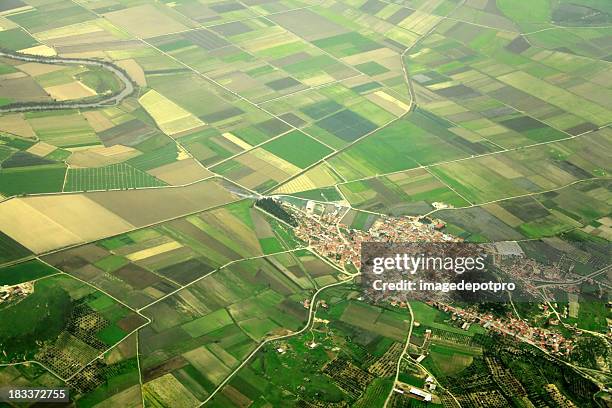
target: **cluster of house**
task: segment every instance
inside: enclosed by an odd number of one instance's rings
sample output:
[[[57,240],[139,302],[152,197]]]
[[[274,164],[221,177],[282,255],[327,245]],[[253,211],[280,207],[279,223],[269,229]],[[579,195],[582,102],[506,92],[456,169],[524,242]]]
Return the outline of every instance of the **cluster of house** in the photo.
[[[481,313],[474,311],[469,311],[445,304],[437,303],[432,303],[432,306],[451,314],[451,319],[457,321],[464,330],[468,330],[471,324],[477,323],[486,329],[506,335],[518,338],[526,342],[539,347],[549,352],[554,355],[563,356],[568,356],[574,348],[574,341],[571,339],[567,339],[558,332],[539,327],[534,327],[530,325],[525,321],[512,316],[502,318],[489,313]]]
[[[34,291],[34,286],[31,282],[28,282],[15,285],[4,285],[0,286],[0,304],[5,303],[12,302],[20,299],[25,297],[30,294]]]
[[[425,219],[414,217],[378,217],[366,231],[349,227],[343,224],[341,218],[343,214],[342,207],[336,207],[330,211],[324,211],[321,215],[316,211],[314,206],[307,205],[305,213],[292,206],[292,211],[298,220],[298,226],[295,231],[297,237],[306,242],[316,251],[323,256],[335,261],[341,267],[349,263],[359,269],[361,265],[361,245],[365,242],[437,242],[454,241],[458,238],[440,232],[445,226],[442,221]]]

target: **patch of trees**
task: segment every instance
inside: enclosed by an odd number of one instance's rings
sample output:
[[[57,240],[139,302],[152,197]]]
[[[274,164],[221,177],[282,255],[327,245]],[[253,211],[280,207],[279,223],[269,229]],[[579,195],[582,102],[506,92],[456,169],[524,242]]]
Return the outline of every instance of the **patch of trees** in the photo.
[[[257,200],[255,205],[285,222],[293,227],[297,227],[297,222],[293,216],[289,213],[275,200],[271,198],[263,198],[258,200]]]
[[[605,340],[595,336],[584,334],[577,340],[575,347],[570,354],[571,360],[581,366],[596,369],[600,369],[597,359],[600,357],[602,362],[608,361],[608,349],[605,343]]]
[[[60,287],[49,287],[42,290],[36,291],[17,303],[0,310],[0,350],[5,352],[9,356],[24,353],[35,350],[40,342],[55,339],[66,326],[72,314],[72,301],[68,293]]]

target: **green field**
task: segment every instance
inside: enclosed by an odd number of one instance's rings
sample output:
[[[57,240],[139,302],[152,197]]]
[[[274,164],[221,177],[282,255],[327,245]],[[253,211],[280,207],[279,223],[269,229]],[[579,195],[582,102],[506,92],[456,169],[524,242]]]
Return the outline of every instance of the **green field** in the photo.
[[[382,212],[395,215],[409,214],[414,215],[427,212],[433,209],[432,203],[442,203],[456,207],[461,207],[468,204],[465,200],[426,170],[417,169],[401,173],[342,184],[339,187],[344,195],[353,207],[370,211]]]
[[[48,265],[37,260],[33,260],[10,266],[0,268],[0,285],[13,285],[34,280],[53,274],[58,273],[58,271]]]
[[[29,353],[36,347],[35,343],[55,338],[68,322],[72,308],[71,300],[69,294],[60,287],[45,287],[45,285],[39,284],[33,295],[29,296],[14,306],[1,309],[0,314],[3,324],[0,328],[0,339],[3,343],[5,352],[10,356],[19,353]],[[38,312],[42,308],[47,309],[47,313]]]
[[[305,168],[316,162],[333,151],[331,149],[309,137],[300,131],[293,131],[288,134],[262,145],[262,148],[291,163],[301,168]]]
[[[0,262],[7,262],[16,260],[26,256],[30,254],[30,251],[12,239],[4,233],[0,232]]]
[[[78,76],[79,80],[85,84],[85,85],[94,90],[99,94],[112,93],[120,91],[122,87],[122,85],[115,75],[106,69],[98,67],[93,67]]]
[[[120,163],[113,165],[97,168],[68,169],[64,191],[88,191],[95,190],[126,189],[152,187],[157,187],[167,185],[158,179],[125,163]]]
[[[331,159],[330,163],[348,180],[405,170],[422,165],[429,165],[434,163],[462,158],[478,153],[482,153],[494,150],[490,145],[479,143],[468,143],[449,131],[450,124],[429,112],[417,111],[404,120],[398,120]]]
[[[143,154],[127,161],[127,164],[139,170],[145,171],[168,164],[176,161],[177,155],[177,146],[173,143],[168,143],[161,147],[153,146],[152,151],[147,151]]]
[[[8,48],[12,50],[19,50],[31,47],[37,44],[37,41],[23,30],[19,28],[15,28],[10,30],[5,30],[0,33],[0,41]]]
[[[232,319],[225,309],[220,309],[220,310],[188,323],[182,326],[185,331],[193,337],[198,337],[226,326],[232,324]]]
[[[44,165],[5,169],[0,169],[0,192],[6,196],[10,196],[24,194],[57,192],[62,190],[66,168],[63,164],[50,164]]]

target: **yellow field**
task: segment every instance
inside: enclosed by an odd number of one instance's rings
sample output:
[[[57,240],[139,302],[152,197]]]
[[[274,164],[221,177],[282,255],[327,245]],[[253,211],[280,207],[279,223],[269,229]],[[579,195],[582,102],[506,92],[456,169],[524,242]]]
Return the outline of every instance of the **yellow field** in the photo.
[[[189,112],[179,106],[155,90],[151,90],[139,98],[139,102],[144,108],[153,118],[161,130],[168,135],[172,135],[206,125],[201,120]]]
[[[524,221],[514,215],[499,205],[500,204],[492,203],[494,204],[489,204],[483,207],[486,211],[490,213],[512,227],[517,227],[524,223]]]
[[[14,73],[9,73],[1,75],[0,76],[0,80],[6,81],[24,78],[27,78],[27,75],[21,72],[12,72]]]
[[[138,261],[176,249],[183,247],[181,244],[175,241],[170,242],[164,243],[151,248],[144,249],[130,254],[126,256],[130,261]]]
[[[27,152],[31,153],[40,157],[43,157],[56,150],[58,148],[57,147],[44,142],[40,142],[36,144],[27,149]]]
[[[53,98],[58,101],[62,101],[78,99],[85,98],[96,95],[95,91],[78,81],[59,85],[44,88],[47,93]]]
[[[377,91],[370,94],[366,95],[366,98],[396,116],[400,116],[404,114],[409,111],[409,105],[399,100],[383,91]]]
[[[109,129],[115,126],[115,124],[105,116],[103,112],[97,110],[95,111],[85,111],[82,113],[85,118],[92,128],[97,132],[101,132],[105,130]]]
[[[135,81],[138,85],[143,87],[147,85],[145,74],[141,66],[133,59],[127,59],[120,61],[116,62],[117,65],[124,69],[131,78],[131,79]]]
[[[223,137],[231,142],[236,145],[245,150],[249,150],[252,146],[246,142],[231,133],[227,132],[222,134]]]
[[[441,20],[441,17],[422,12],[417,10],[412,14],[399,23],[399,26],[406,29],[416,33],[422,35],[426,33]]]
[[[21,113],[12,114],[0,115],[0,130],[20,136],[28,138],[34,138],[36,135],[29,122],[24,119],[24,115]]]
[[[202,346],[183,354],[183,356],[193,366],[210,380],[214,384],[219,384],[231,370],[209,350]]]
[[[65,67],[60,65],[46,64],[39,63],[33,62],[29,62],[27,63],[21,64],[17,66],[18,69],[33,77],[65,69]]]
[[[161,180],[171,185],[180,185],[190,183],[211,176],[213,173],[204,168],[193,159],[189,157],[189,159],[179,161],[168,164],[148,171],[148,173]]]
[[[67,160],[68,164],[73,167],[99,167],[122,162],[131,158],[139,155],[141,152],[131,147],[120,145],[114,145],[110,147],[99,146],[91,148],[87,148],[76,150]]]
[[[302,170],[298,167],[268,152],[261,148],[258,148],[234,159],[246,167],[252,169],[251,173],[236,180],[241,184],[249,188],[255,187],[266,181],[271,179],[277,182],[284,181],[292,175],[297,173]]]
[[[114,24],[124,28],[136,36],[141,37],[151,37],[181,31],[189,28],[161,12],[162,11],[151,5],[143,5],[106,13],[104,16]]]
[[[378,64],[382,65],[391,70],[401,69],[401,61],[398,53],[388,48],[385,47],[345,57],[341,60],[351,65],[356,65],[371,61],[377,62]]]
[[[180,145],[177,145],[177,155],[176,159],[179,161],[183,161],[188,159],[192,157],[189,152]]]
[[[334,174],[324,163],[309,170],[303,174],[274,190],[273,194],[288,194],[331,186],[340,181]]]
[[[247,51],[255,53],[274,47],[288,44],[300,41],[299,37],[298,37],[293,34],[288,32],[280,27],[274,26],[266,29],[265,33],[261,33],[255,38],[251,38],[241,44]]]
[[[19,52],[26,54],[42,56],[53,56],[57,55],[56,51],[52,48],[46,45],[39,45],[37,46],[36,46],[20,50]]]
[[[0,203],[0,229],[12,238],[35,253],[39,253],[124,232],[134,227],[129,223],[83,195],[57,195],[55,196],[42,196],[22,198],[16,198]]]
[[[569,309],[568,312],[570,318],[578,318],[578,314],[580,306],[579,301],[578,295],[574,294],[568,294],[569,305]]]
[[[330,75],[326,73],[322,73],[319,75],[310,77],[302,79],[301,81],[305,84],[312,87],[322,85],[334,81],[334,78]]]
[[[389,38],[407,47],[413,45],[419,37],[418,35],[406,30],[403,30],[397,27],[392,28],[384,34]]]
[[[143,393],[147,402],[147,406],[156,407],[175,406],[192,407],[199,406],[199,402],[170,372],[143,385]]]
[[[64,37],[81,35],[104,31],[102,27],[97,24],[96,20],[92,20],[94,21],[89,21],[65,26],[58,28],[45,31],[37,33],[36,37],[42,41],[46,41]]]
[[[35,9],[32,6],[28,5],[23,5],[25,6],[13,8],[2,12],[0,12],[0,16],[7,16],[24,12]]]
[[[267,163],[285,173],[290,174],[294,174],[300,172],[301,170],[300,168],[285,160],[263,149],[259,148],[251,152],[252,156],[257,158]]]

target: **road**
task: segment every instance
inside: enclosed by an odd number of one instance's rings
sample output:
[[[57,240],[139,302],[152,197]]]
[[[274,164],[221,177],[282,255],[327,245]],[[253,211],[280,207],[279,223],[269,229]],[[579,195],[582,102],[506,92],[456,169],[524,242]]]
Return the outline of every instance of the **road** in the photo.
[[[596,277],[611,270],[612,266],[608,265],[587,275],[581,277],[571,281],[552,281],[538,280],[534,279],[532,283],[539,289],[547,287],[561,286],[564,285],[574,285],[579,284],[585,281]]]
[[[101,99],[90,102],[68,101],[25,104],[10,104],[0,108],[0,114],[6,113],[47,110],[70,109],[81,109],[96,108],[115,105],[134,93],[136,86],[125,72],[115,65],[105,61],[79,58],[47,57],[23,54],[0,50],[0,57],[8,58],[21,61],[48,64],[73,65],[81,65],[101,67],[110,71],[123,82],[123,87],[121,91],[108,95],[103,95]]]
[[[347,279],[338,281],[322,287],[315,292],[311,298],[308,320],[304,327],[298,331],[283,335],[268,338],[262,342],[243,360],[241,364],[234,369],[214,390],[205,400],[200,403],[199,407],[203,406],[213,398],[233,377],[237,372],[241,369],[267,344],[276,341],[281,340],[300,335],[309,329],[313,323],[317,296],[323,291],[328,288],[344,284],[352,281],[356,275],[356,274]]]
[[[414,314],[410,302],[406,302],[409,311],[410,317],[410,324],[405,344],[401,354],[398,360],[396,368],[396,372],[394,380],[393,385],[384,403],[383,408],[387,407],[391,399],[396,387],[401,369],[401,364],[403,360],[408,352],[411,337],[414,324]]]

